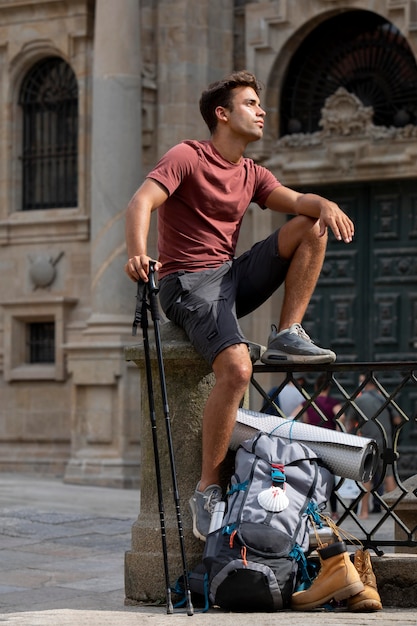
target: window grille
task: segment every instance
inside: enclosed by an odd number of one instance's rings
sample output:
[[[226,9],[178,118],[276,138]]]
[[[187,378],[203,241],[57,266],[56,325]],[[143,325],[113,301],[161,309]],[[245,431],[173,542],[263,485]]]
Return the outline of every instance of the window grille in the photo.
[[[36,363],[40,364],[45,363],[55,363],[55,322],[33,322],[27,324],[27,346],[28,362],[32,364]]]
[[[77,160],[78,150],[77,146],[78,126],[78,87],[75,75],[69,65],[60,58],[55,57],[42,60],[33,67],[24,79],[20,93],[19,104],[22,109],[23,129],[22,168],[22,210],[28,210],[73,207],[77,205]]]
[[[281,93],[281,135],[298,132],[311,133],[320,130],[319,123],[325,100],[340,87],[356,95],[365,106],[372,106],[374,111],[373,124],[387,127],[394,126],[400,127],[409,124],[417,125],[417,65],[412,51],[405,38],[395,26],[380,16],[363,10],[345,12],[322,23],[307,36],[294,55],[288,68]]]

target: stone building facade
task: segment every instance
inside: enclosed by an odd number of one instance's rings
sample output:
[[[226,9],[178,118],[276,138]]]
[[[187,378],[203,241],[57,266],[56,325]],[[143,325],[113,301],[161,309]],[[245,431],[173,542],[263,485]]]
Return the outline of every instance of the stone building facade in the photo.
[[[388,269],[404,287],[404,294],[383,293],[380,300],[382,339],[400,313],[399,327],[408,319],[405,345],[381,349],[385,356],[394,350],[406,359],[415,354],[417,307],[417,267],[411,250],[417,236],[417,113],[414,68],[417,51],[417,2],[413,0],[197,0],[0,0],[0,358],[0,470],[57,473],[69,482],[126,487],[137,485],[140,460],[140,424],[137,370],[124,360],[124,347],[132,343],[131,327],[135,302],[135,286],[125,277],[124,212],[127,202],[153,164],[171,146],[185,137],[207,137],[198,109],[199,94],[207,84],[234,69],[248,68],[264,83],[263,101],[267,111],[267,129],[262,141],[251,147],[250,156],[267,165],[284,184],[295,187],[326,185],[337,191],[348,183],[405,182],[408,223],[399,251]],[[363,17],[364,35],[376,25],[384,39],[376,44],[389,49],[386,74],[402,67],[394,53],[407,46],[406,77],[397,89],[412,90],[400,98],[393,122],[386,111],[376,123],[373,98],[361,100],[364,89],[346,88],[347,66],[356,57],[343,25],[355,14]],[[313,89],[314,73],[300,58],[304,45],[316,43],[320,32],[329,37],[333,23],[346,40],[344,61],[340,66],[342,76],[328,92]],[[245,220],[239,247],[243,249],[278,226],[284,219],[250,206]],[[270,323],[276,320],[281,293],[241,323],[249,338],[265,344]],[[329,316],[345,346],[351,346],[345,309],[352,295],[348,284]],[[307,83],[306,95],[319,94],[316,122],[306,124],[300,101],[304,97],[293,77],[299,74]],[[397,206],[385,196],[380,211],[385,240],[399,219]],[[340,274],[340,251],[328,260],[329,277],[336,258]],[[345,350],[348,359],[361,358],[352,347]],[[152,225],[151,251],[155,252],[155,229]],[[324,59],[316,59],[324,77]],[[307,322],[314,331],[313,312]],[[367,359],[376,358],[371,349]]]

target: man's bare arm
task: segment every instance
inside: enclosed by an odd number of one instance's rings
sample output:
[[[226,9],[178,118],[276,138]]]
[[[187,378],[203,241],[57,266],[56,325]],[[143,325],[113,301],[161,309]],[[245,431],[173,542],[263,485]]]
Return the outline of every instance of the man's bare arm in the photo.
[[[125,227],[128,261],[125,266],[125,270],[129,277],[135,282],[139,279],[147,282],[148,278],[150,258],[147,253],[147,245],[151,216],[152,212],[165,202],[168,197],[168,194],[164,187],[152,179],[146,179],[131,199],[127,207]],[[161,265],[158,261],[155,266],[156,271],[160,270]]]
[[[324,235],[327,227],[331,228],[337,240],[342,240],[346,243],[351,242],[354,235],[354,227],[353,223],[350,219],[340,208],[337,204],[316,194],[308,193],[302,194],[284,186],[278,187],[269,195],[265,204],[269,208],[274,211],[296,215],[304,215],[318,219],[320,226],[320,235]]]

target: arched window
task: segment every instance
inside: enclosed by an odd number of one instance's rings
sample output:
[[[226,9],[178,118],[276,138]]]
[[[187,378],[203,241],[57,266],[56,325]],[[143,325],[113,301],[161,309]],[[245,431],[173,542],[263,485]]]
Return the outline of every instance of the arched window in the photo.
[[[374,110],[373,124],[383,126],[404,126],[408,124],[417,125],[417,63],[406,40],[395,26],[380,16],[367,11],[354,10],[340,14],[324,22],[308,35],[294,55],[288,68],[281,93],[281,135],[297,132],[310,133],[319,130],[319,121],[325,100],[340,87],[356,95],[365,106],[372,106]]]
[[[35,64],[25,77],[20,90],[19,104],[22,108],[23,131],[22,162],[22,210],[28,210],[77,207],[77,161],[78,149],[77,145],[78,125],[78,85],[73,71],[65,61],[57,57],[49,57]]]

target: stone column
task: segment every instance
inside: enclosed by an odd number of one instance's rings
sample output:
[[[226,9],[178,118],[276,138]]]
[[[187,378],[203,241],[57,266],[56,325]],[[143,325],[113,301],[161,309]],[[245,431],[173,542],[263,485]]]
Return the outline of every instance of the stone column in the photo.
[[[131,339],[131,327],[135,304],[135,286],[124,273],[123,268],[126,259],[124,225],[125,207],[141,181],[141,69],[140,46],[140,0],[96,0],[94,52],[93,66],[91,224],[91,313],[85,329],[66,346],[68,357],[68,369],[72,375],[72,428],[71,457],[65,473],[66,482],[119,486],[138,486],[139,457],[138,434],[131,409],[132,397],[138,399],[124,356],[124,347]]]
[[[123,0],[119,3],[112,0],[96,0],[96,13],[93,73],[92,153],[91,224],[92,316],[90,324],[106,321],[114,326],[119,320],[131,324],[132,288],[129,279],[122,273],[125,260],[124,211],[129,200],[141,181],[141,86],[140,19],[139,0]]]

